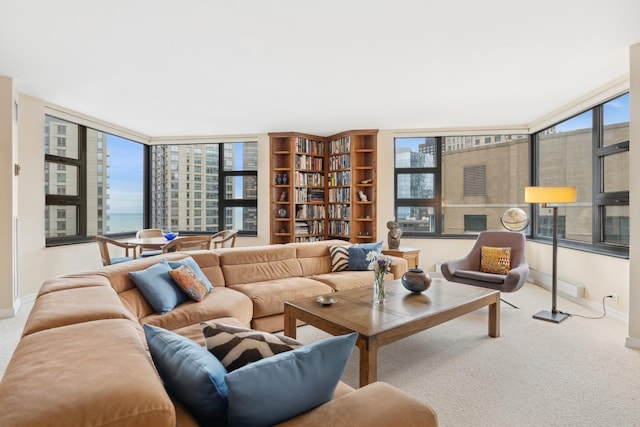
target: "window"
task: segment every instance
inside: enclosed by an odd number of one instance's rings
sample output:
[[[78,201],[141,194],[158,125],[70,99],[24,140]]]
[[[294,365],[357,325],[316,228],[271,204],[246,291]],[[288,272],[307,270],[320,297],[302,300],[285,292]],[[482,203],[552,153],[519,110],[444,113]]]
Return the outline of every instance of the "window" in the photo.
[[[224,229],[238,229],[241,234],[257,235],[257,142],[240,142],[238,143],[226,143],[179,145],[156,145],[151,148],[151,222],[154,227],[163,228],[169,227],[181,231],[203,231],[214,232]],[[203,159],[207,167],[198,170],[205,173],[193,175],[195,181],[194,188],[201,189],[201,182],[206,182],[206,192],[197,191],[192,194],[196,200],[191,204],[196,208],[201,208],[204,200],[206,207],[215,209],[186,209],[190,207],[189,192],[176,191],[192,176],[188,172],[187,163],[190,153],[198,157],[200,164]],[[170,167],[177,172],[168,180],[158,176],[158,171],[166,167],[162,160],[168,157],[170,152],[174,156]],[[178,209],[165,210],[161,206],[171,206]]]
[[[464,184],[463,190],[464,196],[486,196],[486,165],[471,165],[469,166],[464,166]]]
[[[396,219],[406,236],[435,235],[449,235],[480,232],[489,229],[501,229],[500,218],[505,211],[513,206],[527,210],[527,206],[524,202],[524,188],[529,183],[529,139],[527,135],[471,135],[441,137],[395,138],[395,205]]]
[[[45,224],[47,246],[89,241],[92,235],[135,231],[143,227],[143,183],[144,148],[141,144],[48,115],[45,118]],[[65,150],[54,149],[59,145],[63,134]],[[54,220],[58,223],[54,226],[48,223]]]
[[[486,215],[464,215],[464,224],[465,232],[479,232],[487,230],[487,219]]]
[[[590,247],[607,252],[627,255],[629,242],[629,95],[625,94],[535,134],[534,152],[537,166],[534,179],[537,185],[576,185],[578,202],[559,206],[559,234],[566,242],[579,247]],[[539,206],[534,216],[534,236],[551,237],[551,212]]]
[[[440,176],[439,171],[440,158],[439,151],[440,144],[437,138],[395,138],[395,218],[403,232],[405,236],[436,233],[436,220],[440,206],[438,185]]]

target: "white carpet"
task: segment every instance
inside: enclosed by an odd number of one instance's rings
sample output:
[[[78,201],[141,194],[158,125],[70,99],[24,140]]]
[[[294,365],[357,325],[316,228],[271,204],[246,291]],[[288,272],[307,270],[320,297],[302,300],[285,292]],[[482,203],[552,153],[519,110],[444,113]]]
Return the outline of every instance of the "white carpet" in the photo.
[[[559,325],[533,319],[532,314],[542,309],[551,309],[551,294],[538,286],[528,284],[516,294],[504,294],[504,298],[521,308],[514,309],[503,303],[501,307],[501,337],[493,339],[487,336],[487,308],[480,310],[384,347],[379,351],[378,380],[390,383],[431,405],[439,416],[440,426],[640,426],[640,352],[623,347],[628,329],[624,323],[612,318],[593,320],[571,317]],[[358,387],[358,350],[355,349],[343,377],[344,381],[354,387]],[[308,343],[328,335],[312,326],[299,327],[298,340]],[[600,314],[560,298],[557,307],[564,311],[592,316]]]

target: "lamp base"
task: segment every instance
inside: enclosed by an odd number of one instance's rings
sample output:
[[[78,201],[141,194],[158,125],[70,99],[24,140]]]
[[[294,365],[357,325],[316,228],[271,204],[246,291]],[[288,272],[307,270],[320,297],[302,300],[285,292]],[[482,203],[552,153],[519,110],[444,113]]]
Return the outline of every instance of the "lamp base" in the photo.
[[[556,311],[551,311],[543,310],[533,315],[533,318],[547,321],[555,323],[559,323],[565,320],[569,315]]]

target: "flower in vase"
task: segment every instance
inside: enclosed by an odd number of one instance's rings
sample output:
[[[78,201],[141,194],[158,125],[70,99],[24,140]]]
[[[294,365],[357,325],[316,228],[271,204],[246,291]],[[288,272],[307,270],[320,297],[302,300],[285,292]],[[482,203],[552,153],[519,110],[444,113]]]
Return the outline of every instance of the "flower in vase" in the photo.
[[[369,261],[368,270],[372,270],[377,275],[383,275],[391,271],[391,265],[395,265],[395,261],[390,257],[386,255],[377,253],[376,251],[370,251],[366,256],[366,260]]]

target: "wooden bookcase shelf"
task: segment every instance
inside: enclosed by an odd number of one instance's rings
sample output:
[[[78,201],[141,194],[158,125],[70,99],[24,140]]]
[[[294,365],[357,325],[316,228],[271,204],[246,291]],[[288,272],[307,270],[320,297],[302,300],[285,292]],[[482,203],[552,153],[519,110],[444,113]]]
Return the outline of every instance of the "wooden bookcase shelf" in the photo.
[[[375,241],[376,186],[375,182],[377,130],[353,130],[327,137],[317,136],[294,132],[270,133],[271,163],[270,171],[271,243],[303,242],[337,238],[361,243]]]

